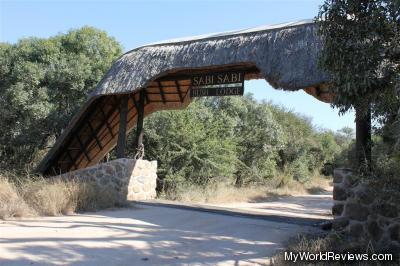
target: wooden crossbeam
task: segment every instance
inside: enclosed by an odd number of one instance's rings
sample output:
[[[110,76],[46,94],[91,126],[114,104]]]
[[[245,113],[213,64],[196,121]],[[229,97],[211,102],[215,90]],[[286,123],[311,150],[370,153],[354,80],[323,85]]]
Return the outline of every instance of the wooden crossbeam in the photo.
[[[81,153],[85,153],[84,154],[88,160],[89,161],[91,161],[91,159],[88,154],[86,150],[86,148],[83,144],[78,134],[76,135],[75,135],[77,140],[79,144]]]
[[[96,140],[96,142],[100,149],[103,149],[103,147],[97,136],[97,134],[95,134],[94,129],[89,119],[88,124],[89,127],[91,132],[91,136]]]

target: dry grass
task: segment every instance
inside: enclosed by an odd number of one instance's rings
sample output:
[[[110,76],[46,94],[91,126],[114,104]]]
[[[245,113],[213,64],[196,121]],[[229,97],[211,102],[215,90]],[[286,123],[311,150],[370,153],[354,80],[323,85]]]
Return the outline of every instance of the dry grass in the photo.
[[[267,183],[256,186],[251,186],[238,188],[233,185],[234,184],[217,182],[204,187],[187,184],[172,192],[167,194],[162,194],[158,197],[170,200],[176,200],[184,202],[201,203],[219,203],[242,202],[252,202],[262,200],[272,200],[280,196],[290,196],[310,194],[317,194],[329,190],[331,185],[329,179],[315,175],[309,181],[304,184],[291,179],[285,180],[285,176],[279,176],[268,181]]]
[[[46,179],[42,177],[31,177],[33,176],[19,177],[9,173],[0,175],[0,219],[5,219],[15,217],[38,216],[55,216],[64,214],[68,214],[79,211],[91,211],[124,205],[125,203],[118,200],[115,192],[101,187],[94,183],[84,182],[80,182],[76,180]]]
[[[30,216],[34,214],[27,204],[21,199],[14,184],[10,183],[7,179],[0,175],[0,218],[3,219],[14,217]]]
[[[291,239],[284,250],[276,255],[272,259],[272,265],[280,266],[293,265],[347,265],[349,264],[358,266],[377,265],[399,265],[399,259],[398,254],[387,249],[380,249],[373,246],[371,242],[361,241],[353,241],[344,235],[334,232],[317,235],[306,235]],[[361,261],[353,261],[349,262],[343,261],[298,261],[294,262],[285,260],[285,252],[291,252],[295,253],[302,252],[309,252],[315,254],[327,252],[334,252],[338,254],[344,254],[348,253],[355,254],[393,253],[393,261],[387,263],[383,262]]]
[[[335,238],[331,236],[298,236],[298,237],[290,240],[290,244],[288,244],[287,248],[273,257],[273,261],[272,265],[280,266],[289,265],[310,265],[310,262],[303,261],[298,261],[294,262],[285,260],[285,252],[291,252],[295,253],[302,252],[308,252],[316,254],[316,253],[336,250],[336,245],[342,242],[339,238]],[[324,265],[323,263],[313,262],[312,265]]]
[[[38,215],[45,216],[54,216],[62,214],[67,214],[74,211],[76,207],[76,203],[74,198],[77,189],[75,184],[72,182],[69,183],[58,180],[49,181],[42,178],[37,178],[33,179],[28,179],[23,182],[19,188],[19,192],[22,198],[32,209],[36,211]]]

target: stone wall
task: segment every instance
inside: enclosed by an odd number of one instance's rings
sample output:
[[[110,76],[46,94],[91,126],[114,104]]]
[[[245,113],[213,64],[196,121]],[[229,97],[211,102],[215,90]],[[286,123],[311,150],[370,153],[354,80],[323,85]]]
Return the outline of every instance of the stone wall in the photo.
[[[370,186],[367,181],[362,182],[355,178],[350,170],[346,169],[334,169],[334,187],[333,194],[334,204],[332,210],[334,217],[333,226],[333,230],[345,232],[350,236],[357,239],[363,239],[372,242],[376,246],[381,248],[388,247],[395,250],[400,249],[400,206],[396,204],[392,193],[377,189]]]
[[[127,200],[139,200],[152,199],[156,197],[157,161],[137,160],[123,158],[104,163],[102,163],[95,166],[77,170],[55,177],[69,179],[74,178],[85,181],[94,182],[100,187],[116,193],[119,201],[124,202]]]

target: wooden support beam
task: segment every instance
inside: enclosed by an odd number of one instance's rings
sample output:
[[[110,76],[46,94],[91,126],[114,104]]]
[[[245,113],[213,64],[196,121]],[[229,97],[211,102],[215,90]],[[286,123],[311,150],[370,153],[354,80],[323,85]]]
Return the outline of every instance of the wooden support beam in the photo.
[[[139,106],[139,103],[136,101],[135,94],[130,94],[130,98],[131,98],[138,113]]]
[[[85,153],[84,154],[89,162],[90,160],[91,162],[91,159],[88,154],[86,150],[86,146],[84,146],[78,134],[76,135],[75,135],[77,140],[79,144],[81,153]]]
[[[97,136],[91,123],[89,119],[88,121],[88,125],[90,129],[92,138],[93,138],[97,141],[96,142],[100,149],[103,149],[103,147]]]
[[[146,88],[145,88],[143,89],[142,89],[145,96],[146,101],[146,105],[147,104],[151,102],[148,96],[148,94],[146,90]]]
[[[64,148],[65,146],[67,150],[76,150],[76,149],[80,150],[80,148],[73,148],[69,147],[71,144],[73,140],[75,135],[74,133],[76,132],[80,132],[81,130],[85,125],[86,121],[90,120],[93,115],[94,114],[96,109],[102,101],[99,99],[97,99],[91,108],[87,113],[87,114],[84,118],[78,125],[75,129],[71,130],[71,132],[70,136],[66,142],[63,146]],[[50,173],[52,169],[52,165],[55,164],[57,165],[57,162],[63,154],[63,150],[60,149],[60,153],[59,151],[47,164],[43,170],[43,174],[50,174]],[[69,170],[72,166],[68,166],[70,167],[60,169],[60,171],[65,171]],[[76,160],[71,160],[74,161]]]
[[[117,109],[118,103],[114,103],[111,109],[105,115],[104,121],[105,120],[106,122],[109,118],[115,111]],[[90,138],[89,138],[83,143],[83,147],[86,147],[91,143],[92,139]],[[94,133],[97,134],[101,129],[103,125],[101,124],[94,129]],[[74,158],[73,162],[76,162],[81,155],[83,153],[78,153]],[[71,165],[68,170],[72,167]]]
[[[163,103],[165,104],[166,101],[164,93],[161,82],[159,80],[158,83],[160,93],[162,100]]]
[[[77,168],[77,166],[75,162],[74,162],[72,157],[68,149],[66,149],[66,153],[68,157],[71,161],[73,164],[75,168],[76,170]]]
[[[142,89],[140,92],[140,97],[138,105],[137,114],[137,125],[136,129],[135,146],[135,150],[137,150],[143,143],[143,125],[144,115],[145,97],[145,93]]]
[[[118,139],[116,153],[117,158],[124,158],[125,156],[126,138],[127,124],[128,104],[129,95],[122,95],[120,99],[120,103],[119,107],[120,113],[119,126]]]
[[[184,100],[180,87],[179,83],[176,79],[175,81],[176,87],[178,92],[181,103],[185,102],[184,101]]]

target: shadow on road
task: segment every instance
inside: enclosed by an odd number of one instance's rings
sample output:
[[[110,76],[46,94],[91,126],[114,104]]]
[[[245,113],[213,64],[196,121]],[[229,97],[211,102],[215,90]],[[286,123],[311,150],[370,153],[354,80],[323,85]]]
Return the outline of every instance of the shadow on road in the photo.
[[[33,263],[44,264],[103,265],[173,265],[197,263],[206,263],[212,265],[223,262],[235,265],[241,264],[267,263],[266,257],[273,255],[281,246],[284,241],[309,227],[279,223],[275,223],[257,219],[252,219],[178,209],[150,206],[145,206],[83,215],[30,219],[6,222],[0,225],[0,265],[28,265]]]

